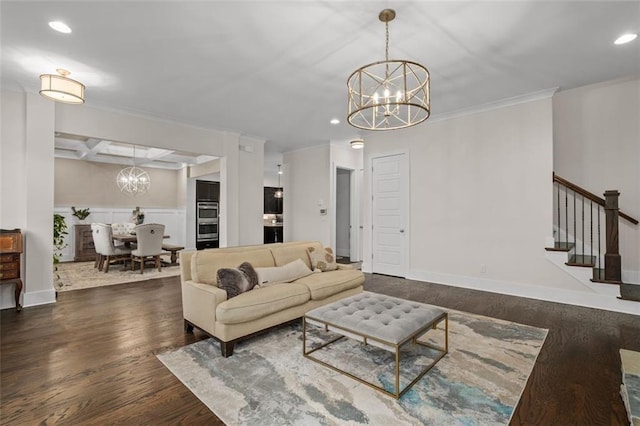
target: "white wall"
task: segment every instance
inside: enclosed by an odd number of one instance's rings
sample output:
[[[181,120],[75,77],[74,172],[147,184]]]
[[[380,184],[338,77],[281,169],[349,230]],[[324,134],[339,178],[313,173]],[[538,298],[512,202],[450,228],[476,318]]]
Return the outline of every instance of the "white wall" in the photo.
[[[545,241],[552,233],[552,102],[549,98],[437,122],[427,123],[409,129],[367,135],[365,149],[365,189],[370,194],[370,176],[371,158],[404,151],[410,156],[410,252],[409,257],[410,278],[428,281],[490,289],[485,283],[510,283],[536,287],[541,294],[558,290],[586,291],[581,284],[545,260]],[[366,195],[365,262],[371,261],[369,199]]]
[[[616,189],[620,191],[619,205],[621,210],[635,218],[640,220],[640,78],[634,78],[591,85],[560,92],[553,98],[554,138],[554,170],[562,177],[602,197],[605,190]],[[622,257],[623,281],[640,283],[640,227],[620,219],[620,253]]]
[[[331,206],[330,175],[330,145],[323,145],[284,153],[283,157],[284,219],[284,241],[305,240],[316,240],[327,246],[331,246],[331,216],[328,211]],[[320,208],[328,209],[326,215],[320,215]]]
[[[134,195],[120,191],[116,183],[118,172],[127,166],[112,164],[69,159],[55,158],[54,194],[54,205],[59,206],[73,206],[85,208],[106,207],[112,208],[119,207],[132,209],[139,205],[143,210],[147,208],[177,208],[179,203],[178,198],[185,192],[181,187],[184,183],[182,177],[184,171],[142,167],[149,174],[151,185],[147,193]]]
[[[24,249],[22,269],[23,287],[22,304],[26,307],[55,301],[55,293],[53,289],[52,260],[53,251],[52,243],[53,187],[54,166],[53,162],[54,138],[54,104],[38,95],[2,91],[1,101],[2,139],[1,143],[0,174],[2,181],[0,188],[1,209],[0,227],[9,229],[22,228],[24,235]],[[0,286],[0,308],[14,307],[13,286]]]
[[[238,213],[240,223],[238,245],[255,245],[263,243],[263,211],[264,207],[263,203],[264,193],[263,187],[264,177],[264,141],[241,136],[240,138],[239,169],[241,171],[239,185],[241,189],[239,194],[240,206]]]

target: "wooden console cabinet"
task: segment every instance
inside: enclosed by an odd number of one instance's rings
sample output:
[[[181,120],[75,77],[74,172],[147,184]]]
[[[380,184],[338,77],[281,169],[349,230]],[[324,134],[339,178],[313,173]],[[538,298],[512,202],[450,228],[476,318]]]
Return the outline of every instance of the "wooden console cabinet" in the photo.
[[[74,226],[75,238],[75,250],[74,261],[94,261],[96,257],[96,253],[92,235],[91,226],[90,224],[77,224]]]
[[[21,278],[21,255],[23,251],[23,244],[22,235],[20,229],[12,230],[0,230],[0,284],[15,284],[15,292],[16,310],[21,311],[22,307],[20,303],[20,296],[23,286]]]

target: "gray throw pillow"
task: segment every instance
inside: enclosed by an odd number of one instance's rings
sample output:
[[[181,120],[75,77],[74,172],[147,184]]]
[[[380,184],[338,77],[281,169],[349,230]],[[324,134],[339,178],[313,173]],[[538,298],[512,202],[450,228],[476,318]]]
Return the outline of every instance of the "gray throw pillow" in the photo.
[[[258,283],[258,278],[256,272],[250,263],[244,262],[237,268],[222,268],[218,270],[217,275],[218,287],[226,291],[228,300],[254,288]]]

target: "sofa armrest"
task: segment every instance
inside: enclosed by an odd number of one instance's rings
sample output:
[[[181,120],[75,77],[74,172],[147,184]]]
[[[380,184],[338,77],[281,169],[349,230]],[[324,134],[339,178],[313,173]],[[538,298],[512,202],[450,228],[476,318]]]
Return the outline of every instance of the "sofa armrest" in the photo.
[[[209,334],[217,337],[215,328],[216,316],[216,309],[219,304],[227,300],[227,292],[215,286],[189,281],[182,281],[182,292],[183,318]]]
[[[349,264],[337,264],[337,269],[340,270],[352,270],[357,268],[353,265]]]

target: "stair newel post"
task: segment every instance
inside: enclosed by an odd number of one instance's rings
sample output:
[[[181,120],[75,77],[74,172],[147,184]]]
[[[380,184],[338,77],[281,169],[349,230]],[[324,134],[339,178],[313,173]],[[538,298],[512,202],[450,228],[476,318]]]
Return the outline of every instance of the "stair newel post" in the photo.
[[[606,239],[605,266],[605,281],[612,281],[621,282],[621,257],[619,253],[619,235],[618,222],[619,212],[618,201],[620,193],[616,190],[608,190],[604,192],[605,202]]]

